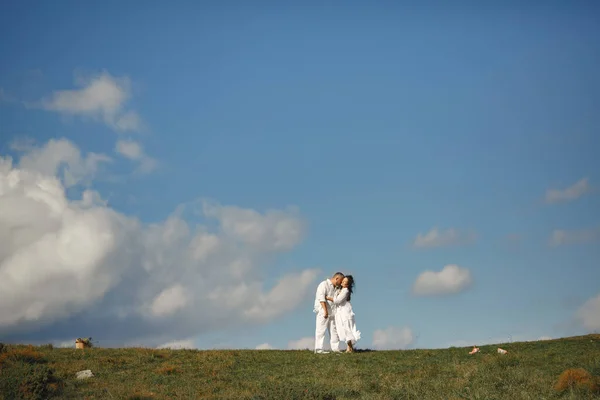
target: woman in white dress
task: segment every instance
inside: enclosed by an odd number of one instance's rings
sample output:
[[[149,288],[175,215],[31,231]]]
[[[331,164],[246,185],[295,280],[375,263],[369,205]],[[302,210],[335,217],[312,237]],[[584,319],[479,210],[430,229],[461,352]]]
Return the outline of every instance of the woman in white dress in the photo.
[[[341,283],[342,289],[336,292],[335,298],[328,297],[327,300],[332,301],[335,305],[335,321],[337,332],[341,341],[346,342],[347,346],[346,352],[354,352],[354,346],[359,339],[360,341],[361,333],[356,329],[355,316],[350,302],[352,291],[353,293],[354,281],[352,275],[346,275]]]

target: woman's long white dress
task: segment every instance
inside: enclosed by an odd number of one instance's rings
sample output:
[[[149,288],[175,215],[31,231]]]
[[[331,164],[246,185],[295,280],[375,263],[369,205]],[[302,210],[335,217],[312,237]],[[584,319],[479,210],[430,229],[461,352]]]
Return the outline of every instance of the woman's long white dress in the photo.
[[[336,296],[334,297],[335,311],[335,320],[336,328],[340,341],[346,342],[351,341],[353,345],[360,339],[361,335],[360,331],[356,329],[355,316],[350,301],[347,300],[349,292],[347,288],[343,288],[338,292],[336,292]]]

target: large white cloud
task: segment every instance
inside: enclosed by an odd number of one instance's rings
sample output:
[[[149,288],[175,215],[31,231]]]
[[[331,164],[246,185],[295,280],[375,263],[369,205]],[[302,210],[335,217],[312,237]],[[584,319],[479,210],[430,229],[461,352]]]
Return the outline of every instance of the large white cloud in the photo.
[[[469,287],[472,283],[472,279],[470,271],[457,265],[446,265],[440,272],[430,271],[426,271],[418,276],[413,286],[413,293],[417,295],[427,296],[428,295],[444,295],[457,293]]]
[[[137,224],[105,207],[83,207],[84,202],[72,204],[65,198],[63,187],[58,179],[25,170],[10,168],[10,161],[4,160],[5,166],[0,174],[0,292],[0,327],[10,327],[26,321],[51,321],[79,311],[100,298],[116,284],[121,272],[118,265],[111,263],[111,256],[118,253],[119,244]]]
[[[56,163],[43,160],[67,159],[75,165],[91,156],[66,157],[59,152],[73,144],[64,141],[62,146],[47,146],[42,149],[33,149],[15,165],[10,158],[0,158],[0,336],[59,340],[85,335],[116,345],[128,342],[159,344],[233,326],[264,323],[290,312],[303,301],[308,299],[319,271],[313,269],[297,270],[282,276],[275,271],[263,271],[263,262],[277,253],[292,250],[304,236],[305,224],[295,210],[271,210],[266,213],[205,201],[199,209],[204,219],[213,219],[215,224],[192,226],[182,218],[180,211],[175,212],[163,222],[148,225],[110,208],[98,193],[87,190],[80,199],[68,199],[65,193],[66,176],[57,177]],[[272,287],[265,286],[264,277],[267,272],[278,279]],[[53,149],[61,154],[48,158]]]
[[[203,212],[208,216],[217,218],[221,221],[223,233],[228,237],[242,242],[264,251],[286,251],[294,247],[302,238],[305,228],[301,220],[294,218],[287,218],[286,215],[296,215],[297,210],[292,208],[286,211],[272,210],[263,215],[254,210],[230,206],[225,207],[209,203],[203,203]]]
[[[51,176],[57,176],[61,178],[64,185],[70,187],[79,184],[89,184],[98,172],[103,163],[111,163],[111,158],[103,154],[93,153],[89,153],[83,158],[80,151],[73,143],[65,139],[51,139],[43,147],[36,147],[32,144],[28,143],[15,143],[11,146],[14,151],[23,153],[19,161],[18,167],[29,172],[36,172]]]

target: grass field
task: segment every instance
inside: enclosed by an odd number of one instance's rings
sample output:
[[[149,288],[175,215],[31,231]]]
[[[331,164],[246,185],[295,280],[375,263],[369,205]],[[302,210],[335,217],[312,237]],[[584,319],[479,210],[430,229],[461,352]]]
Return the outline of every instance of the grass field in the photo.
[[[480,346],[481,353],[468,355],[470,348],[455,348],[436,350],[362,351],[351,354],[334,354],[316,355],[309,351],[248,350],[161,350],[137,348],[113,349],[96,348],[81,350],[57,348],[50,346],[5,346],[0,349],[0,399],[35,398],[98,399],[374,399],[598,399],[598,378],[600,374],[600,334],[545,341],[501,344],[509,353],[505,355],[498,354],[496,345]],[[86,380],[76,380],[76,371],[90,369],[95,376]],[[561,375],[566,369],[572,369],[567,377]]]

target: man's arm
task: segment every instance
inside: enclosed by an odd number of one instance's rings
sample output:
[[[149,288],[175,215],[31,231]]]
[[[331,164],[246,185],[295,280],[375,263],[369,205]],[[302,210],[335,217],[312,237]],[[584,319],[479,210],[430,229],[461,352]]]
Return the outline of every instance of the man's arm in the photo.
[[[321,307],[323,308],[325,318],[328,318],[328,313],[326,299],[326,289],[325,285],[320,285],[317,292],[317,298],[319,299]]]
[[[324,318],[328,318],[328,312],[326,304],[326,302],[321,301],[320,303],[324,311]]]

